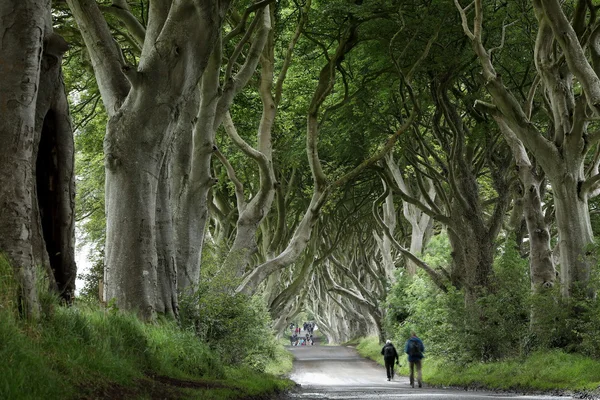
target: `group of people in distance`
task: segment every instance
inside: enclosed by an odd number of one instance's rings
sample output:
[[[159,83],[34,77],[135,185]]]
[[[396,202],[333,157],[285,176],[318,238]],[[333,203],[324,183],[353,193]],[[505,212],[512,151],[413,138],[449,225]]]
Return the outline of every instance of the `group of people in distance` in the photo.
[[[422,388],[422,360],[424,356],[423,354],[425,351],[424,345],[420,338],[418,338],[415,332],[411,332],[411,336],[406,342],[404,350],[408,357],[410,376],[409,378],[411,387],[415,388],[415,368],[416,370],[418,387]],[[381,351],[381,355],[383,355],[388,381],[392,381],[394,374],[394,362],[400,367],[398,353],[390,340],[387,340]]]
[[[301,346],[314,345],[313,333],[315,326],[315,322],[304,322],[303,326],[303,330],[306,332],[305,337],[299,337],[302,330],[297,324],[291,323],[290,326],[290,331],[293,333],[290,337],[290,342],[292,346]]]

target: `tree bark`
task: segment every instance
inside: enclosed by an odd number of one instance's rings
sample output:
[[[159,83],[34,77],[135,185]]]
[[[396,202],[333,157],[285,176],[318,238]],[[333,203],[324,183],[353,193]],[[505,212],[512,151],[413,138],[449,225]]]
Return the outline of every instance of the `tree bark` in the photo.
[[[67,0],[79,26],[90,54],[104,103],[110,118],[107,127],[105,142],[107,227],[105,282],[105,299],[109,301],[114,298],[118,307],[137,311],[143,318],[152,318],[161,307],[159,303],[158,283],[163,277],[159,278],[156,229],[156,213],[159,175],[183,106],[194,90],[207,65],[216,42],[229,1],[200,2],[195,0],[177,2],[168,7],[161,7],[162,2],[152,5],[138,69],[125,65],[97,5],[89,0]]]
[[[35,133],[36,102],[40,78],[40,68],[44,35],[46,28],[45,20],[51,10],[49,2],[41,3],[33,0],[25,1],[14,0],[0,3],[0,20],[3,27],[0,38],[3,45],[1,49],[0,79],[0,148],[2,152],[0,159],[0,201],[1,214],[0,233],[0,250],[4,252],[13,266],[20,284],[27,315],[35,319],[39,314],[39,303],[35,285],[36,275],[32,243],[33,230],[32,219],[34,181],[33,174],[33,149]]]
[[[403,201],[403,215],[408,220],[411,225],[411,241],[409,251],[415,255],[420,255],[426,246],[428,237],[427,233],[431,226],[433,218],[413,204]],[[420,192],[415,194],[405,182],[399,167],[394,161],[392,154],[389,154],[386,158],[386,164],[392,175],[397,186],[405,193],[412,197],[419,198],[419,202],[424,203],[428,202],[430,203],[435,202],[436,196],[435,188],[430,179],[424,179],[428,184],[426,193]],[[418,265],[409,259],[406,262],[407,273],[411,276],[415,274]]]
[[[53,287],[58,288],[65,299],[69,300],[74,290],[75,269],[74,254],[74,211],[73,140],[61,69],[62,54],[67,50],[66,42],[52,31],[51,1],[9,1],[0,3],[0,26],[6,27],[0,34],[0,41],[4,44],[0,48],[0,135],[0,197],[0,250],[6,254],[14,269],[21,288],[22,310],[27,317],[35,318],[39,316],[40,308],[36,285],[36,266],[40,265],[55,272],[49,272]]]
[[[556,271],[552,256],[551,239],[542,207],[541,190],[544,180],[537,175],[522,143],[501,118],[496,120],[513,153],[517,166],[519,177],[523,187],[523,191],[521,204],[528,232],[530,245],[529,258],[532,292],[537,293],[553,286],[556,278]]]
[[[592,262],[586,248],[593,243],[588,203],[589,191],[598,179],[598,175],[587,180],[583,170],[586,154],[598,140],[598,136],[588,135],[586,111],[587,106],[597,115],[600,111],[599,106],[600,80],[585,58],[585,54],[573,28],[565,16],[558,1],[532,1],[539,26],[535,46],[536,69],[541,77],[541,84],[548,101],[553,124],[554,138],[547,139],[531,121],[515,97],[508,91],[494,68],[490,54],[482,44],[483,5],[481,0],[475,0],[475,15],[472,32],[469,26],[466,10],[455,0],[456,5],[460,13],[464,32],[469,38],[482,66],[487,88],[495,105],[485,107],[491,112],[504,119],[509,127],[533,155],[546,174],[553,190],[559,237],[561,288],[564,296],[570,296],[575,292],[586,291],[587,295],[593,295],[588,287]],[[577,78],[584,90],[582,95],[575,99],[572,75]],[[559,52],[553,41],[559,44]]]
[[[62,56],[68,47],[64,39],[55,33],[50,33],[45,40],[36,110],[36,137],[34,141],[34,156],[36,160],[34,175],[36,179],[36,196],[33,200],[38,206],[41,229],[41,241],[44,245],[43,253],[54,279],[52,285],[64,300],[70,303],[74,296],[76,275],[75,250],[75,201],[74,144],[69,107],[64,85],[61,66]]]

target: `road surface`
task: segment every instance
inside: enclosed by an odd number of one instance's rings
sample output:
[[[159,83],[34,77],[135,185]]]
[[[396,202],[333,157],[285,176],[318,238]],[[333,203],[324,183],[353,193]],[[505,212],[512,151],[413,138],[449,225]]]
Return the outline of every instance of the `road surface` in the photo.
[[[566,400],[574,398],[567,396],[540,396],[467,391],[454,389],[429,388],[425,382],[424,387],[420,389],[414,389],[410,387],[408,377],[402,376],[396,376],[391,382],[387,381],[385,368],[370,360],[365,359],[359,356],[355,349],[349,347],[316,345],[311,346],[288,347],[295,357],[293,370],[290,377],[301,386],[296,392],[290,394],[290,398],[300,400],[334,400],[350,399],[354,400],[387,399],[402,399],[409,398],[414,400],[437,399],[457,399],[480,400],[496,399],[531,400]]]

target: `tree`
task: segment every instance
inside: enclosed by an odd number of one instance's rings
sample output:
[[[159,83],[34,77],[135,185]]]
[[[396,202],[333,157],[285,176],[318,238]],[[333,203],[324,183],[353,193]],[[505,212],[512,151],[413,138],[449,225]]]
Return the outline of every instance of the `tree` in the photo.
[[[504,122],[535,158],[544,171],[552,187],[559,238],[561,288],[565,297],[584,293],[592,295],[588,286],[591,270],[591,262],[587,248],[594,240],[590,221],[588,199],[595,194],[600,175],[596,164],[586,171],[585,164],[587,153],[597,145],[600,135],[588,131],[588,115],[597,115],[600,96],[600,81],[598,74],[599,48],[594,44],[598,29],[592,35],[584,35],[587,26],[592,27],[595,22],[596,14],[587,1],[578,1],[571,24],[558,1],[533,1],[533,10],[538,21],[538,29],[535,44],[535,64],[538,77],[528,96],[520,102],[507,87],[493,65],[492,53],[502,48],[507,25],[503,27],[502,41],[498,47],[487,50],[482,40],[485,7],[480,0],[474,2],[473,28],[469,26],[468,7],[464,8],[455,0],[455,4],[460,13],[463,28],[482,66],[484,82],[494,104],[479,103],[496,118]],[[532,103],[538,87],[546,104],[547,119],[537,122],[532,111]],[[587,58],[580,40],[587,44],[591,55],[591,63]]]
[[[115,299],[118,307],[137,311],[142,317],[151,318],[157,313],[176,314],[176,305],[169,290],[162,290],[164,286],[173,287],[174,271],[161,265],[159,274],[156,224],[160,176],[166,155],[179,119],[183,105],[191,98],[205,69],[218,38],[229,1],[210,1],[150,2],[147,27],[143,27],[130,13],[126,3],[121,2],[123,12],[136,32],[144,32],[140,58],[137,67],[126,63],[96,2],[92,0],[67,0],[68,4],[81,32],[90,56],[104,105],[109,118],[105,140],[107,230],[106,237],[105,300]]]
[[[0,92],[2,96],[0,103],[0,200],[3,209],[0,218],[0,251],[5,252],[15,269],[22,291],[23,311],[34,319],[40,312],[36,289],[36,267],[41,265],[52,279],[53,286],[68,301],[74,293],[76,268],[74,258],[74,151],[70,118],[61,69],[62,56],[68,48],[64,39],[52,30],[51,1],[5,1],[0,6],[0,19],[4,28],[0,35],[3,45],[0,50]]]

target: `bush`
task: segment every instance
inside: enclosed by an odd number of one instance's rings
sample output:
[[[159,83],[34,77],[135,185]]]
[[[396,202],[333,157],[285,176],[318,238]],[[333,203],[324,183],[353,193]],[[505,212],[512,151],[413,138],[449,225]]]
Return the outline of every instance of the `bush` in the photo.
[[[271,329],[272,320],[261,298],[257,296],[252,297],[242,294],[235,294],[223,289],[225,285],[214,279],[210,281],[204,281],[197,293],[180,301],[180,313],[183,326],[187,329],[195,328],[198,336],[210,346],[226,364],[235,365],[243,364],[254,368],[259,371],[264,371],[268,363],[276,357],[278,344]]]
[[[386,329],[398,343],[404,343],[410,336],[411,331],[415,330],[425,342],[428,352],[456,362],[467,362],[475,360],[493,360],[521,354],[528,336],[529,301],[529,282],[527,261],[522,259],[508,240],[502,253],[495,262],[494,267],[495,276],[492,285],[477,300],[475,304],[466,305],[464,292],[451,287],[445,294],[421,271],[414,277],[410,278],[400,274],[388,300],[388,310],[392,310],[392,316],[386,320]],[[432,254],[426,253],[425,258],[428,262],[436,262],[443,264],[448,258],[440,254]],[[442,252],[449,252],[450,248],[444,244],[443,238],[438,238],[434,250]]]

